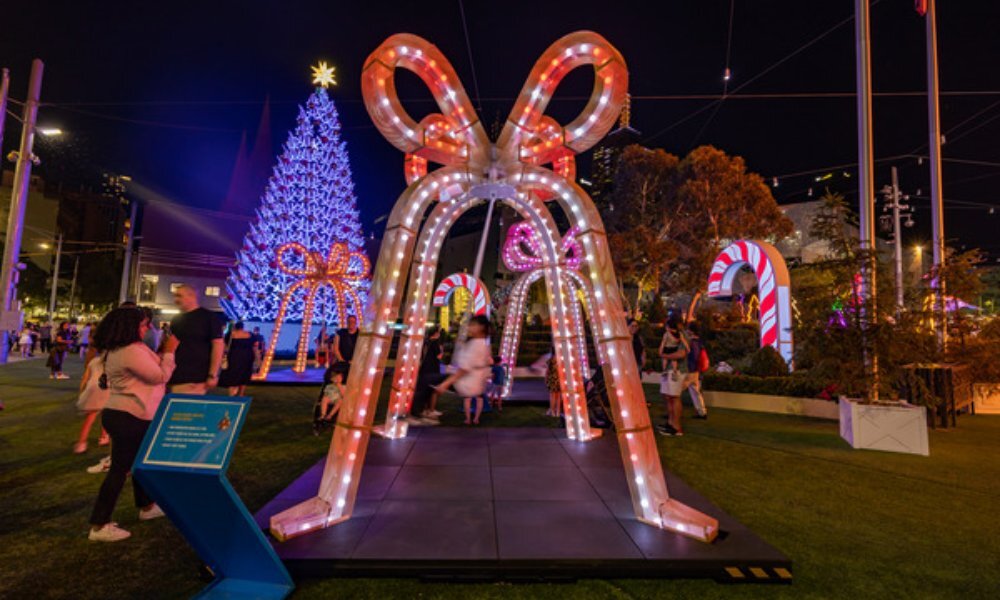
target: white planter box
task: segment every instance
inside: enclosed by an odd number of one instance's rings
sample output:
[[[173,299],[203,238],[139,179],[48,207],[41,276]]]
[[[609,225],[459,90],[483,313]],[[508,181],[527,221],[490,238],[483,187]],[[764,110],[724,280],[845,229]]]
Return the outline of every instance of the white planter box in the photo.
[[[996,383],[975,383],[973,386],[973,394],[975,406],[975,412],[978,414],[1000,414],[1000,384]]]
[[[840,434],[854,449],[869,449],[893,452],[917,454],[927,456],[929,451],[926,415],[925,407],[906,405],[869,405],[842,398],[839,402],[840,424]]]
[[[833,420],[837,420],[839,416],[837,404],[828,400],[781,396],[704,390],[703,394],[707,406],[712,407],[770,413],[804,416]]]

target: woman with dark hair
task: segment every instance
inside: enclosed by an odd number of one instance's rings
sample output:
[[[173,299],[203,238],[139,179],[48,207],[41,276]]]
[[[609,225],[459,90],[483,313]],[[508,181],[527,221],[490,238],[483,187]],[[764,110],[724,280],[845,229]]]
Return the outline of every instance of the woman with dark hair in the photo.
[[[226,338],[226,350],[223,361],[224,366],[219,379],[219,387],[227,387],[230,396],[240,396],[244,394],[246,386],[251,381],[255,357],[254,350],[255,341],[252,335],[246,331],[243,322],[236,322]]]
[[[482,315],[475,315],[470,319],[467,329],[467,338],[455,351],[453,361],[456,371],[439,386],[435,388],[440,394],[452,386],[463,399],[463,406],[465,414],[465,424],[478,424],[483,407],[483,401],[477,402],[474,419],[471,413],[471,402],[472,398],[481,396],[485,390],[487,382],[491,374],[491,368],[493,361],[491,349],[487,340],[490,333],[490,320]]]
[[[94,336],[94,344],[103,352],[105,373],[103,385],[108,386],[110,393],[102,414],[103,425],[112,439],[111,464],[100,490],[90,520],[89,539],[93,541],[114,542],[128,538],[131,534],[110,521],[114,508],[150,423],[165,392],[165,386],[175,368],[174,355],[178,342],[172,335],[163,342],[161,357],[154,353],[142,341],[151,323],[142,311],[134,307],[113,309],[99,324]],[[140,509],[139,520],[148,520],[164,516],[160,509],[133,478],[132,482],[136,506]]]
[[[54,334],[47,364],[51,368],[50,379],[56,379],[61,380],[70,378],[62,370],[63,362],[72,340],[72,335],[69,327],[69,323],[64,321],[60,323]]]

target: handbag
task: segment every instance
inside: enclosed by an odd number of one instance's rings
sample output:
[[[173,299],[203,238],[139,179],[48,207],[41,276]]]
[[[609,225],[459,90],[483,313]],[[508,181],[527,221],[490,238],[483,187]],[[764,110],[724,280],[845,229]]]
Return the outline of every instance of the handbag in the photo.
[[[677,368],[671,368],[661,373],[660,390],[661,395],[675,397],[679,397],[683,391],[684,387],[684,378]]]
[[[109,386],[107,384],[107,375],[105,371],[106,355],[104,359],[98,358],[93,359],[87,368],[90,373],[87,383],[81,391],[76,404],[76,408],[83,412],[89,412],[102,410],[108,401],[110,394]],[[96,369],[100,366],[100,374],[98,377]]]

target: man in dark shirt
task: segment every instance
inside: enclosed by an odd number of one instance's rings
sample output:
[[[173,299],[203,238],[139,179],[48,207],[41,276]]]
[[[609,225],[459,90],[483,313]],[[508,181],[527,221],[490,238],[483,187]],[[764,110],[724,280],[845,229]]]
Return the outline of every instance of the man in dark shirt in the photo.
[[[334,358],[336,362],[347,363],[349,369],[355,350],[359,334],[357,319],[355,316],[349,316],[347,320],[347,327],[339,329],[336,332],[333,347]],[[345,373],[345,382],[347,376]]]
[[[645,363],[645,347],[640,333],[639,332],[639,323],[635,320],[629,320],[629,330],[632,337],[631,341],[633,350],[637,364],[638,370],[641,376]]]
[[[174,293],[174,302],[182,312],[172,319],[170,327],[171,335],[177,338],[179,343],[175,356],[176,368],[169,382],[171,391],[176,393],[203,394],[217,385],[224,349],[222,321],[216,313],[200,307],[196,290],[188,284],[181,284]]]

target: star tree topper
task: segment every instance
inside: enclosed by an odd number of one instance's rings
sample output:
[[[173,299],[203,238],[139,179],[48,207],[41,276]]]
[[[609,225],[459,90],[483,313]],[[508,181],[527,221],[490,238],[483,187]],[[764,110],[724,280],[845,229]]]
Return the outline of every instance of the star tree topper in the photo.
[[[320,61],[317,66],[312,66],[312,82],[313,84],[327,88],[332,85],[337,85],[335,77],[335,66],[328,66],[325,61]]]

